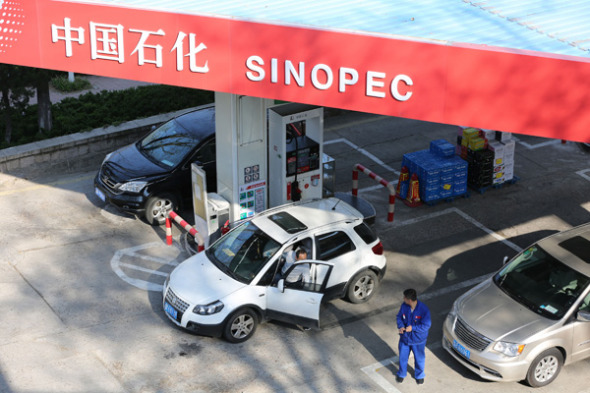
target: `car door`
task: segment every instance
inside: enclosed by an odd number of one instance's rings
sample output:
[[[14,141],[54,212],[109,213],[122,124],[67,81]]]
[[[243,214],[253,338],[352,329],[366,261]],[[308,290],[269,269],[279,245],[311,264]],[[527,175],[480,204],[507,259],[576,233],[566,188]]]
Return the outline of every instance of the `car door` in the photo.
[[[344,284],[359,270],[359,257],[356,251],[357,247],[349,234],[344,229],[340,229],[318,234],[315,237],[315,244],[316,252],[315,259],[330,262],[337,266],[330,279],[329,286],[334,287],[340,284]]]
[[[320,308],[325,289],[333,267],[333,263],[305,260],[295,262],[278,282],[267,288],[267,300],[266,313],[268,318],[312,328],[320,328]]]
[[[580,360],[590,356],[590,321],[578,320],[574,320],[573,325],[572,361]],[[578,308],[578,312],[590,313],[590,293],[588,293],[583,300]]]

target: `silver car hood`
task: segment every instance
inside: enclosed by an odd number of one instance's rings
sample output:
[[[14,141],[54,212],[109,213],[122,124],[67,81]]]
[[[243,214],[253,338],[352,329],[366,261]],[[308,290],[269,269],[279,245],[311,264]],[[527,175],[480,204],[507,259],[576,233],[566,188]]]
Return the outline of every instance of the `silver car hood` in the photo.
[[[247,285],[235,280],[227,275],[214,265],[209,260],[204,252],[200,252],[184,261],[172,271],[170,278],[169,287],[173,290],[176,295],[185,301],[194,304],[200,304],[205,305],[221,299]]]
[[[540,315],[513,299],[496,286],[492,279],[488,279],[457,300],[456,310],[461,319],[468,325],[479,333],[494,341],[503,341],[521,343],[527,338],[544,329],[548,328],[557,322]]]

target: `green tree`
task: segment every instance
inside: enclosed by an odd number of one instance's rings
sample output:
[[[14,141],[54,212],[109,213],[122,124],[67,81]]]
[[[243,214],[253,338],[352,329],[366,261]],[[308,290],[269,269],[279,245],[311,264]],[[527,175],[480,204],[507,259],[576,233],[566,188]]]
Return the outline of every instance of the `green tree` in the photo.
[[[49,133],[52,129],[51,101],[50,100],[49,84],[51,80],[57,73],[56,71],[36,68],[26,68],[25,73],[28,84],[32,86],[36,89],[37,95],[38,129],[39,133]]]
[[[5,64],[0,64],[0,88],[1,92],[0,103],[0,111],[3,115],[5,127],[4,128],[4,141],[10,144],[13,132],[13,119],[24,111],[28,104],[30,98],[33,94],[32,90],[27,88],[29,81],[26,75],[26,67],[22,67]]]

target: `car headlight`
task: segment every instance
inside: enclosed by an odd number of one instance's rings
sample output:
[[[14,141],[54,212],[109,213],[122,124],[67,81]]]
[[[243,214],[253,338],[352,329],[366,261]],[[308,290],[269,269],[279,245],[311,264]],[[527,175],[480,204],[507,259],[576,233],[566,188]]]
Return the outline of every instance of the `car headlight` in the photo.
[[[524,349],[525,345],[523,344],[518,344],[499,341],[494,346],[494,350],[499,352],[507,356],[511,357],[515,357],[521,354]]]
[[[143,181],[133,181],[125,183],[124,183],[120,185],[118,189],[121,191],[124,191],[136,193],[140,193],[143,188],[147,185],[147,182]]]
[[[112,153],[108,153],[103,160],[102,164],[103,164],[107,161],[108,161],[111,156],[114,153],[110,152]]]
[[[193,310],[194,313],[201,315],[209,315],[214,314],[219,312],[223,309],[224,305],[221,301],[217,301],[206,305],[196,305]]]
[[[456,300],[453,304],[453,305],[447,316],[447,317],[450,321],[454,322],[457,316],[457,303]]]
[[[168,286],[170,279],[170,274],[168,274],[163,285],[163,289],[165,290]]]

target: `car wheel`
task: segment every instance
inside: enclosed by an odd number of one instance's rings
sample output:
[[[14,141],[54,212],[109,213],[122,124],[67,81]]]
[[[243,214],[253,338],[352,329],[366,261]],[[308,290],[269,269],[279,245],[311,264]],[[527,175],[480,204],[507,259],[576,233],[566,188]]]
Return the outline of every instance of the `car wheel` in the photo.
[[[376,274],[371,270],[368,269],[357,274],[350,282],[347,292],[347,299],[351,302],[356,304],[368,301],[374,294],[378,286],[378,279]]]
[[[147,202],[146,205],[145,217],[147,222],[152,225],[163,225],[170,211],[173,211],[177,206],[176,198],[170,194],[162,194],[162,195],[150,197]]]
[[[228,319],[224,328],[224,338],[230,342],[235,343],[240,343],[245,341],[252,337],[256,329],[258,322],[257,316],[253,310],[249,309],[244,309],[232,314],[229,319]]]
[[[532,362],[527,375],[527,383],[532,387],[539,387],[544,386],[552,382],[556,378],[560,371],[563,361],[563,355],[558,349],[552,348],[542,353]]]

